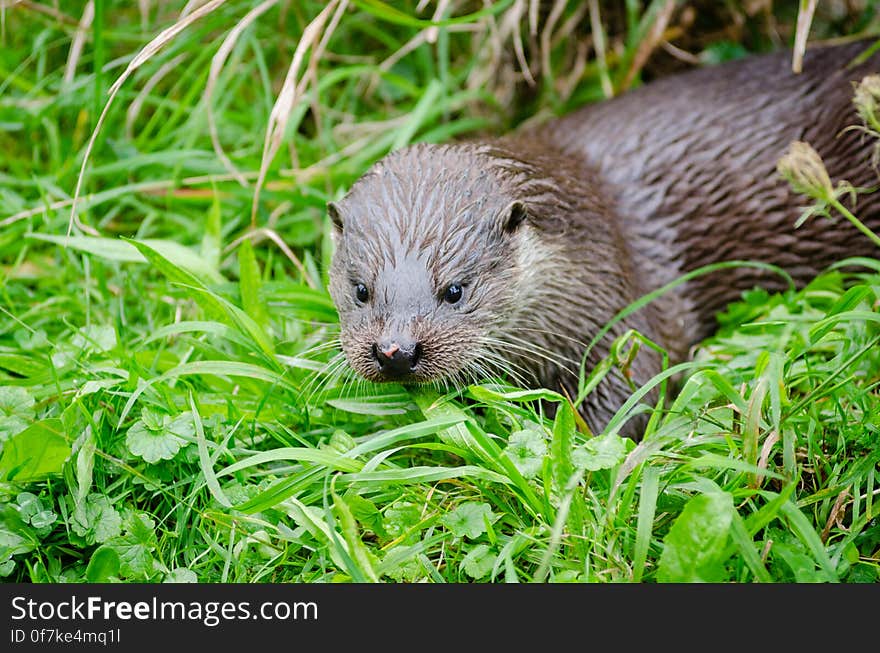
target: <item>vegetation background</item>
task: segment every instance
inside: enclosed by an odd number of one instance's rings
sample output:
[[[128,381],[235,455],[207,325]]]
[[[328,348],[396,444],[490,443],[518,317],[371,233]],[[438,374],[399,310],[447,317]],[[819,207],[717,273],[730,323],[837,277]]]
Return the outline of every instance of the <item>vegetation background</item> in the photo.
[[[238,1],[2,0],[0,12],[0,576],[9,581],[60,582],[614,581],[877,582],[880,570],[877,472],[880,444],[880,261],[861,259],[857,272],[829,271],[807,288],[771,295],[755,289],[719,317],[720,330],[676,371],[687,379],[674,397],[653,407],[641,405],[639,389],[603,434],[588,433],[562,398],[549,391],[524,391],[497,380],[450,392],[356,383],[343,372],[336,352],[335,311],[324,288],[330,252],[325,208],[378,157],[410,142],[499,133],[610,96],[679,70],[814,41],[880,33],[878,4],[869,0],[544,2]],[[654,411],[647,435],[639,445],[615,435],[624,418],[641,409]],[[598,373],[617,373],[638,336],[630,337]],[[538,398],[560,404],[555,420],[543,415]]]

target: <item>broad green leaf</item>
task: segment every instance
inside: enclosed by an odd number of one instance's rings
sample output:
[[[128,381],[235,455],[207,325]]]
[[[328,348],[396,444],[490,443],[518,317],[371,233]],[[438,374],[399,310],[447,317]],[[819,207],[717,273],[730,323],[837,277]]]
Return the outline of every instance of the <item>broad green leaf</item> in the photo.
[[[34,528],[41,537],[46,535],[51,530],[52,526],[57,520],[57,515],[51,510],[46,510],[38,496],[28,492],[22,492],[17,495],[16,500],[20,517]]]
[[[49,341],[45,330],[41,329],[32,330],[22,328],[13,332],[13,337],[20,348],[26,351],[32,351],[49,347],[51,344]]]
[[[734,508],[732,497],[724,491],[698,495],[690,499],[671,527],[664,540],[664,547],[659,564],[657,577],[660,582],[718,582],[724,579],[725,550],[731,530]]]
[[[468,388],[469,393],[476,399],[489,403],[503,401],[528,402],[542,400],[565,403],[565,398],[558,393],[548,390],[542,389],[530,390],[508,389],[501,389],[497,387],[486,385],[475,385]]]
[[[353,512],[345,500],[334,492],[333,497],[334,512],[340,525],[344,539],[351,554],[353,566],[349,568],[350,575],[357,582],[378,582],[378,576],[373,565],[375,559],[361,539]]]
[[[143,263],[149,261],[129,240],[84,236],[67,236],[44,234],[30,234],[26,237],[53,243],[113,261]],[[139,241],[182,269],[210,283],[222,283],[227,280],[207,261],[193,250],[174,241],[155,239],[144,239]]]
[[[75,469],[76,490],[75,497],[75,504],[80,505],[91,489],[93,481],[94,461],[96,449],[96,443],[94,434],[91,426],[87,426],[82,437],[79,440],[80,444],[79,449],[76,454]]]
[[[195,433],[192,416],[188,413],[183,413],[173,418],[168,415],[162,415],[159,424],[151,417],[151,412],[144,408],[141,419],[137,420],[128,430],[126,434],[126,445],[133,455],[139,456],[149,463],[155,463],[161,460],[170,460],[177,454],[181,447],[187,443],[187,439],[192,440]]]
[[[467,575],[476,580],[482,579],[490,573],[494,566],[495,560],[495,555],[487,544],[478,544],[468,551],[461,563],[461,568]]]
[[[782,543],[774,543],[771,549],[772,555],[774,559],[780,559],[791,571],[793,575],[793,581],[797,583],[822,583],[827,581],[827,577],[822,571],[818,569],[814,560],[808,556],[792,547]]]
[[[553,477],[557,490],[561,492],[565,490],[574,472],[574,467],[572,459],[573,437],[575,430],[575,422],[572,408],[568,402],[562,402],[559,407],[553,424],[553,438],[551,444],[551,460]]]
[[[46,531],[51,530],[51,526],[57,521],[57,515],[50,510],[42,510],[30,518],[30,524],[39,531]]]
[[[228,475],[240,470],[267,463],[281,461],[302,461],[316,463],[335,470],[354,472],[360,471],[363,467],[363,463],[344,456],[327,449],[314,449],[303,447],[282,447],[255,454],[230,465],[217,472],[216,476]]]
[[[143,580],[150,578],[154,572],[154,561],[152,553],[156,548],[155,523],[149,515],[132,511],[127,514],[124,523],[124,534],[109,541],[105,545],[111,547],[119,554],[121,574],[128,578]]]
[[[381,416],[386,415],[399,415],[416,410],[416,406],[409,394],[404,392],[389,394],[379,394],[368,396],[364,395],[352,398],[327,399],[326,403],[336,409],[356,414]]]
[[[71,340],[71,344],[78,349],[87,349],[99,352],[106,352],[116,347],[117,343],[117,338],[115,329],[111,326],[107,325],[89,325],[79,329]]]
[[[239,277],[239,288],[241,296],[243,310],[259,324],[265,328],[269,321],[266,311],[260,296],[260,289],[261,285],[260,272],[250,240],[245,238],[238,247]]]
[[[70,526],[75,533],[85,538],[88,543],[103,543],[119,535],[121,531],[122,518],[112,505],[108,497],[102,494],[92,493],[81,503],[76,506],[70,520]]]
[[[404,542],[412,543],[418,540],[418,533],[415,529],[421,520],[421,508],[416,504],[405,502],[395,502],[385,510],[383,524],[385,530],[392,539],[396,539],[401,537],[405,534],[410,534],[410,539]]]
[[[583,446],[575,449],[572,456],[574,464],[577,468],[593,471],[604,469],[609,469],[618,465],[625,459],[627,451],[627,441],[612,432],[607,435],[598,437],[587,441]]]
[[[411,545],[395,545],[388,549],[378,569],[379,573],[399,582],[412,582],[423,576],[424,572],[418,558],[423,548],[420,543]]]
[[[356,440],[348,433],[341,429],[336,429],[331,436],[329,442],[322,446],[322,449],[332,451],[342,455],[346,454],[357,446]]]
[[[48,367],[46,363],[43,359],[35,358],[33,354],[24,355],[20,354],[4,353],[0,353],[0,369],[8,370],[18,376],[30,379],[38,378],[42,374],[47,375],[48,371]]]
[[[220,486],[213,468],[213,462],[209,454],[202,421],[196,405],[194,397],[191,391],[188,398],[191,412],[189,418],[194,425],[197,438],[199,461],[203,476],[207,486],[213,497],[222,505],[227,508],[231,506],[232,502],[228,499]]]
[[[508,444],[503,453],[508,457],[525,478],[532,478],[539,473],[543,465],[544,458],[547,454],[548,448],[543,432],[535,429],[527,429],[513,432],[508,439]]]
[[[177,265],[171,260],[163,256],[161,252],[152,248],[143,241],[128,241],[156,268],[172,282],[178,283],[189,287],[194,290],[193,299],[218,316],[227,318],[231,326],[236,328],[242,333],[250,337],[271,360],[274,353],[274,348],[269,337],[258,323],[240,309],[207,288],[199,278],[184,268]]]
[[[484,468],[470,465],[455,467],[431,466],[413,466],[409,468],[397,469],[382,469],[375,471],[344,474],[339,477],[340,481],[344,483],[375,484],[385,484],[389,485],[400,484],[428,483],[458,478],[480,479],[498,483],[509,484],[509,479],[497,473]]]
[[[359,495],[352,491],[348,491],[342,496],[357,521],[381,537],[387,537],[382,520],[382,514],[372,501]]]
[[[43,510],[42,503],[37,495],[29,492],[21,492],[16,497],[16,502],[20,517],[26,522],[30,522],[31,518]]]
[[[193,571],[183,567],[177,567],[170,571],[163,580],[163,583],[198,583],[198,575]]]
[[[215,270],[219,269],[222,247],[221,224],[221,206],[219,195],[215,193],[210,209],[208,211],[204,225],[205,229],[202,239],[200,249],[200,253],[202,258],[211,269]]]
[[[0,505],[0,563],[12,556],[30,551],[36,548],[38,543],[15,507],[9,504]]]
[[[33,419],[35,414],[34,406],[35,401],[25,388],[14,386],[0,386],[0,443],[26,429]]]
[[[114,548],[103,545],[94,551],[85,572],[86,580],[91,583],[104,583],[112,581],[114,578],[118,578],[121,564],[119,555]]]
[[[0,386],[0,417],[5,416],[19,416],[26,419],[32,419],[35,413],[34,408],[35,401],[25,388],[16,386]]]
[[[17,416],[13,415],[9,416],[0,417],[0,443],[25,430],[28,426],[29,422]]]
[[[465,502],[456,507],[453,511],[441,516],[441,522],[458,538],[466,537],[470,539],[475,539],[487,531],[487,519],[490,524],[495,517],[489,504],[481,502]]]
[[[37,422],[7,440],[3,445],[3,450],[0,456],[0,480],[12,481],[22,483],[42,480],[61,472],[63,464],[71,453],[71,448],[63,434],[64,430],[60,419],[52,418]]]

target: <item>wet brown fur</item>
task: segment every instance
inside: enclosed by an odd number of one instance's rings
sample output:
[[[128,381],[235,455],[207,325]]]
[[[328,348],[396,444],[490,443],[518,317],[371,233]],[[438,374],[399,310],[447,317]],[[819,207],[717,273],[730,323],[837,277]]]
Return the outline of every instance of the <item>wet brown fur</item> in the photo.
[[[802,75],[790,72],[790,53],[782,52],[671,76],[609,101],[591,105],[541,127],[492,140],[446,145],[416,145],[390,154],[372,168],[330,212],[339,226],[329,287],[341,317],[343,348],[352,367],[364,377],[379,380],[368,348],[383,335],[404,333],[424,344],[422,361],[410,381],[468,381],[500,368],[525,383],[576,393],[576,372],[586,344],[607,321],[633,301],[690,270],[712,262],[739,259],[769,262],[784,268],[802,285],[838,259],[859,255],[878,256],[877,248],[847,222],[812,219],[796,230],[793,226],[807,200],[793,194],[774,168],[792,140],[807,140],[819,151],[833,180],[846,179],[859,188],[878,184],[869,162],[873,143],[860,132],[843,128],[859,123],[851,102],[854,81],[880,69],[880,54],[854,68],[845,67],[867,43],[808,50]],[[685,358],[690,347],[714,329],[714,314],[756,284],[776,290],[783,282],[777,277],[750,267],[699,277],[630,316],[610,333],[588,358],[588,370],[606,355],[612,338],[633,327],[669,350],[674,361]],[[580,408],[591,427],[598,432],[631,392],[621,375],[611,374]],[[880,229],[880,193],[859,196],[856,212],[874,231]],[[633,382],[643,383],[659,370],[659,358],[641,353],[633,368]],[[464,285],[464,299],[453,307],[442,301],[443,291],[451,282]],[[360,306],[352,290],[358,282],[370,287],[370,301]]]

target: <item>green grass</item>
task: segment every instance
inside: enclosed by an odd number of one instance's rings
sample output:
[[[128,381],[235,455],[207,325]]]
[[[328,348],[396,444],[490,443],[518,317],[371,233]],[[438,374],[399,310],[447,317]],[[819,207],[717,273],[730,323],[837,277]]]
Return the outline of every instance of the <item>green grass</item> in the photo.
[[[64,77],[78,20],[78,3],[59,3],[68,20],[23,8],[5,9],[0,62],[0,573],[8,581],[388,582],[591,581],[877,582],[880,577],[880,443],[880,261],[869,259],[830,271],[804,289],[771,295],[755,290],[721,314],[719,333],[701,346],[692,361],[666,373],[683,379],[676,394],[654,409],[647,436],[639,445],[614,435],[614,426],[645,407],[636,395],[603,435],[585,436],[567,403],[551,391],[523,390],[493,379],[450,395],[392,386],[342,385],[323,366],[335,354],[336,314],[325,288],[330,249],[325,207],[383,153],[412,141],[444,141],[470,134],[499,133],[532,116],[560,113],[603,96],[603,88],[662,74],[674,63],[658,52],[654,68],[633,67],[662,2],[599,3],[608,46],[604,63],[593,54],[573,79],[579,43],[589,36],[587,5],[571,2],[549,32],[543,58],[522,15],[523,50],[539,85],[523,83],[511,33],[495,51],[488,21],[501,25],[511,2],[464,9],[388,67],[381,65],[427,28],[412,6],[362,1],[345,11],[319,62],[306,58],[299,72],[318,72],[292,108],[252,213],[270,114],[304,28],[325,3],[297,2],[270,9],[246,28],[221,69],[210,103],[223,151],[245,183],[238,182],[212,146],[205,89],[220,42],[253,5],[230,1],[194,23],[134,71],[111,104],[86,166],[70,240],[71,204],[90,136],[112,85],[142,46],[177,18],[151,4],[142,18],[131,3],[102,2],[70,79]],[[721,9],[676,39],[709,61],[774,47],[764,16],[748,16],[738,40],[716,36],[734,20]],[[816,15],[813,36],[831,36],[878,28],[868,10],[843,17]],[[777,7],[776,28],[790,36],[798,3]],[[624,360],[637,334],[614,348]],[[552,420],[541,411],[550,402],[560,407]]]

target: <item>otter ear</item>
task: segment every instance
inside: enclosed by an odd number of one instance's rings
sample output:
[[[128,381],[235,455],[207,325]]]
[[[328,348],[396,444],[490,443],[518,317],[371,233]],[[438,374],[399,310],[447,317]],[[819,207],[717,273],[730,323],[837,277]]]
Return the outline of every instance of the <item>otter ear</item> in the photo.
[[[528,216],[528,212],[524,203],[520,201],[514,201],[506,207],[502,214],[501,224],[503,233],[508,234],[514,233],[525,220]]]
[[[339,208],[337,204],[331,201],[327,203],[327,211],[336,232],[343,232],[343,222]]]

